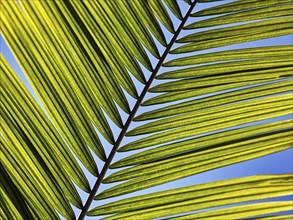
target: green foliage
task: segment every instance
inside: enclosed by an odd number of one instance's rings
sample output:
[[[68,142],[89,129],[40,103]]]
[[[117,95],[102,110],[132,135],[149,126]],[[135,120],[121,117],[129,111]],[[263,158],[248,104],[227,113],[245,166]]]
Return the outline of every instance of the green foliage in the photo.
[[[6,41],[41,102],[42,108],[27,89],[17,74],[1,54],[1,173],[1,219],[59,219],[60,215],[67,219],[77,218],[72,206],[82,211],[78,217],[108,215],[105,219],[152,219],[156,218],[173,219],[232,219],[256,217],[260,215],[267,215],[263,219],[288,219],[293,216],[269,216],[274,213],[291,210],[293,203],[286,201],[267,202],[265,199],[292,194],[292,175],[288,174],[251,176],[196,185],[187,184],[179,188],[105,202],[100,206],[89,208],[92,201],[124,195],[211,170],[278,152],[292,147],[292,120],[281,121],[276,118],[292,114],[292,45],[274,45],[246,48],[238,44],[292,34],[292,0],[237,0],[228,2],[216,0],[184,1],[166,0],[128,1],[5,1],[1,1],[1,33]],[[88,178],[84,173],[83,166],[97,181],[91,190]],[[83,204],[76,187],[88,194],[87,202]],[[117,155],[128,150],[131,155],[113,162]],[[219,5],[197,10],[197,6],[212,2]],[[99,190],[100,184],[118,183],[103,191]],[[133,136],[137,139],[122,145],[122,139],[127,136]],[[137,115],[138,109],[151,105],[152,109]],[[138,121],[143,123],[130,130],[129,126]],[[160,93],[146,100],[145,94]],[[98,163],[104,163],[103,169],[98,170]],[[161,67],[165,68],[166,72],[160,73]],[[107,148],[111,144],[111,153]],[[113,172],[109,176],[109,167]],[[119,129],[120,135],[114,134]]]

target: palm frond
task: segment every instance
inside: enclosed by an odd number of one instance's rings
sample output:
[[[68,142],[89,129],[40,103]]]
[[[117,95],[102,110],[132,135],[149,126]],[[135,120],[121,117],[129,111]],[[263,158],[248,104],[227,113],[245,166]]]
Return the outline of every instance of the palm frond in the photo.
[[[180,1],[172,0],[121,1],[1,1],[1,33],[32,86],[42,106],[37,103],[17,74],[1,54],[1,61],[1,161],[1,218],[6,219],[59,219],[60,215],[67,219],[77,218],[76,208],[80,211],[79,220],[89,216],[104,216],[108,219],[223,219],[233,219],[257,217],[276,219],[291,218],[286,214],[272,217],[272,213],[284,212],[292,209],[291,201],[270,201],[266,199],[292,194],[292,175],[288,174],[251,176],[195,185],[186,183],[183,187],[135,196],[130,195],[125,199],[115,198],[197,174],[271,154],[292,148],[292,120],[288,117],[292,112],[292,46],[285,43],[260,46],[245,46],[245,43],[292,34],[292,2],[288,0],[277,1],[243,0],[225,2],[217,0]],[[86,203],[82,203],[80,190],[87,193]],[[96,207],[90,206],[94,200],[101,200],[103,204]],[[99,192],[101,184],[116,183]],[[129,136],[136,138],[126,143],[124,139]],[[94,176],[96,181],[90,184],[88,179]],[[103,200],[114,197],[116,201]],[[205,7],[197,11],[197,5]],[[129,156],[123,156],[126,150]],[[102,163],[102,169],[97,168]]]

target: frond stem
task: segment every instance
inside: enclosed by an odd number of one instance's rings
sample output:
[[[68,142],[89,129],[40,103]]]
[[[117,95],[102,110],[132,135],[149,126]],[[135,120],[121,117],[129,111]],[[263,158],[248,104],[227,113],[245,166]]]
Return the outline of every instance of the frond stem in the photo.
[[[78,220],[83,220],[94,198],[95,194],[96,194],[107,171],[120,145],[120,144],[124,137],[137,111],[145,96],[155,77],[176,40],[179,34],[196,4],[197,2],[196,0],[191,3],[191,4],[186,14],[183,18],[180,24],[175,32],[173,36],[159,60],[144,88],[136,102],[136,103],[128,117],[128,118],[119,135],[115,143],[114,144],[112,149],[97,179],[93,188],[90,193],[84,206],[78,218]]]

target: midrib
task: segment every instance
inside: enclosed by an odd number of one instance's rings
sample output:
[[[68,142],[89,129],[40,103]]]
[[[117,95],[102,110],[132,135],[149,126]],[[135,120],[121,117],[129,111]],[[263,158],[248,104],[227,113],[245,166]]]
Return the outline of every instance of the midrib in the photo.
[[[191,13],[197,2],[196,1],[192,2],[186,14],[183,18],[181,22],[169,43],[166,48],[163,54],[160,58],[144,88],[136,102],[136,103],[129,115],[127,120],[114,144],[112,149],[95,183],[79,216],[77,220],[83,220],[94,198],[109,167],[128,129],[137,111],[153,81],[168,54],[175,42],[188,18]]]

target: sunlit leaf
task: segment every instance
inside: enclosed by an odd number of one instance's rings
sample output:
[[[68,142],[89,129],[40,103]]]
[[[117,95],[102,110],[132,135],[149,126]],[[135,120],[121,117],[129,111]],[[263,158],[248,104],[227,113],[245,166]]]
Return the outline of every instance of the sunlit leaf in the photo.
[[[259,219],[284,219],[293,217],[287,213],[292,209],[292,203],[285,196],[292,195],[292,175],[284,174],[250,176],[198,184],[182,180],[182,185],[178,188],[162,189],[142,195],[143,190],[223,167],[247,161],[286,150],[292,148],[292,46],[287,35],[292,34],[292,0],[183,0],[109,1],[37,1],[13,0],[1,2],[1,44],[3,39],[4,51],[0,56],[1,84],[0,136],[1,148],[1,219],[84,219],[86,215],[110,219],[233,219],[240,218]],[[6,50],[6,43],[21,69],[16,66]],[[100,205],[92,205],[93,199],[102,200]],[[102,199],[123,196],[110,201]],[[137,192],[136,196],[127,193]]]

